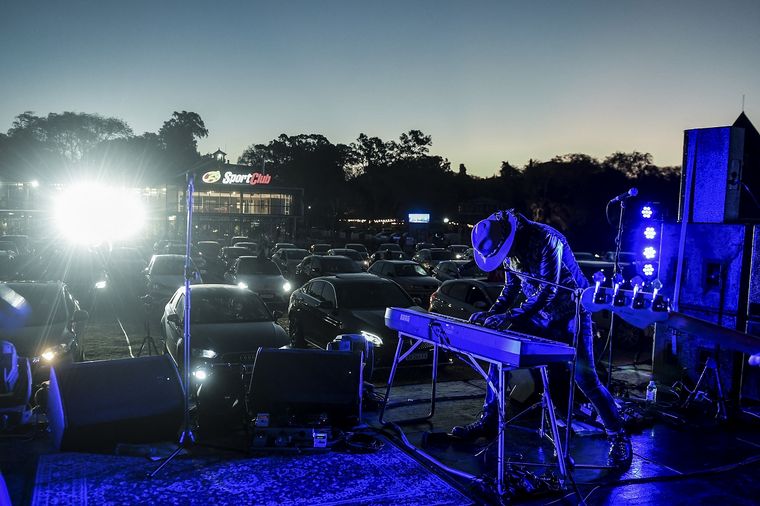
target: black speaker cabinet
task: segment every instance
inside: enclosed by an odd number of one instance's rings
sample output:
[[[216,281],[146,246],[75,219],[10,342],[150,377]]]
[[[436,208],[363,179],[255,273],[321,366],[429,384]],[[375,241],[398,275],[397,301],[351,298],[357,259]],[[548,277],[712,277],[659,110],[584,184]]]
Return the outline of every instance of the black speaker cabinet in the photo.
[[[248,415],[253,419],[264,414],[268,417],[270,427],[329,425],[335,427],[350,427],[355,425],[361,417],[362,365],[362,355],[347,351],[330,351],[303,349],[272,349],[260,348],[255,359],[247,395],[248,401]]]
[[[742,173],[744,149],[744,128],[734,127],[716,127],[690,130],[684,131],[684,142],[679,215],[679,219],[695,223],[720,223],[735,222],[740,219],[740,203],[742,195]]]
[[[184,395],[176,365],[168,355],[76,363],[51,369],[48,405],[48,417],[56,448],[65,451],[109,451],[118,443],[144,443],[175,439],[183,419]]]

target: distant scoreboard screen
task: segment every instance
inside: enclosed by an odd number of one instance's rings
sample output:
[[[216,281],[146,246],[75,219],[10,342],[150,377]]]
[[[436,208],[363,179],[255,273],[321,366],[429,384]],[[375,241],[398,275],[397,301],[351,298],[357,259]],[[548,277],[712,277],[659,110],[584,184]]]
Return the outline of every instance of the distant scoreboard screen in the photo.
[[[408,219],[409,223],[429,223],[430,219],[430,213],[408,213]]]

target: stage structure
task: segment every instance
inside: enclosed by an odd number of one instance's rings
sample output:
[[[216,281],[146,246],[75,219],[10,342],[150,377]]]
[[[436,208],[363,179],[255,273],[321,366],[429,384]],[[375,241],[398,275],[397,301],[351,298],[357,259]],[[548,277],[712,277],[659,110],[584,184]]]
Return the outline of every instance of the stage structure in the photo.
[[[658,381],[666,384],[687,379],[693,383],[703,376],[701,386],[716,400],[760,399],[760,374],[757,369],[747,367],[747,354],[760,351],[760,181],[760,135],[743,112],[732,126],[689,130],[685,131],[678,222],[663,225],[659,269],[664,293],[672,299],[673,318],[657,324],[653,349],[653,372]]]

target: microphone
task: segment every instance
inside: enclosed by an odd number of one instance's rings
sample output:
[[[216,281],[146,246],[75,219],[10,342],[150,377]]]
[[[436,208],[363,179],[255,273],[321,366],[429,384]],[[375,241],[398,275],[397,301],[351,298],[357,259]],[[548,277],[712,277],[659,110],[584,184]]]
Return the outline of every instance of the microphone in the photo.
[[[615,197],[609,201],[609,203],[613,203],[617,202],[633,197],[637,196],[638,192],[637,188],[633,187],[635,188],[631,188],[626,192]]]

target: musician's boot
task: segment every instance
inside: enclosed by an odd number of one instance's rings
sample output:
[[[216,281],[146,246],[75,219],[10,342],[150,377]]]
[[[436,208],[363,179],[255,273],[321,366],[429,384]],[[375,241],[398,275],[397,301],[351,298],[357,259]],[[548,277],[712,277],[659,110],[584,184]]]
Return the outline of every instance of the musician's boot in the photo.
[[[491,439],[498,435],[498,412],[495,403],[485,406],[478,419],[466,425],[453,427],[451,431],[451,436],[464,440],[473,441],[481,437]]]
[[[615,468],[620,471],[625,471],[631,466],[633,453],[629,435],[623,431],[608,436],[609,449],[608,458],[608,465]]]

